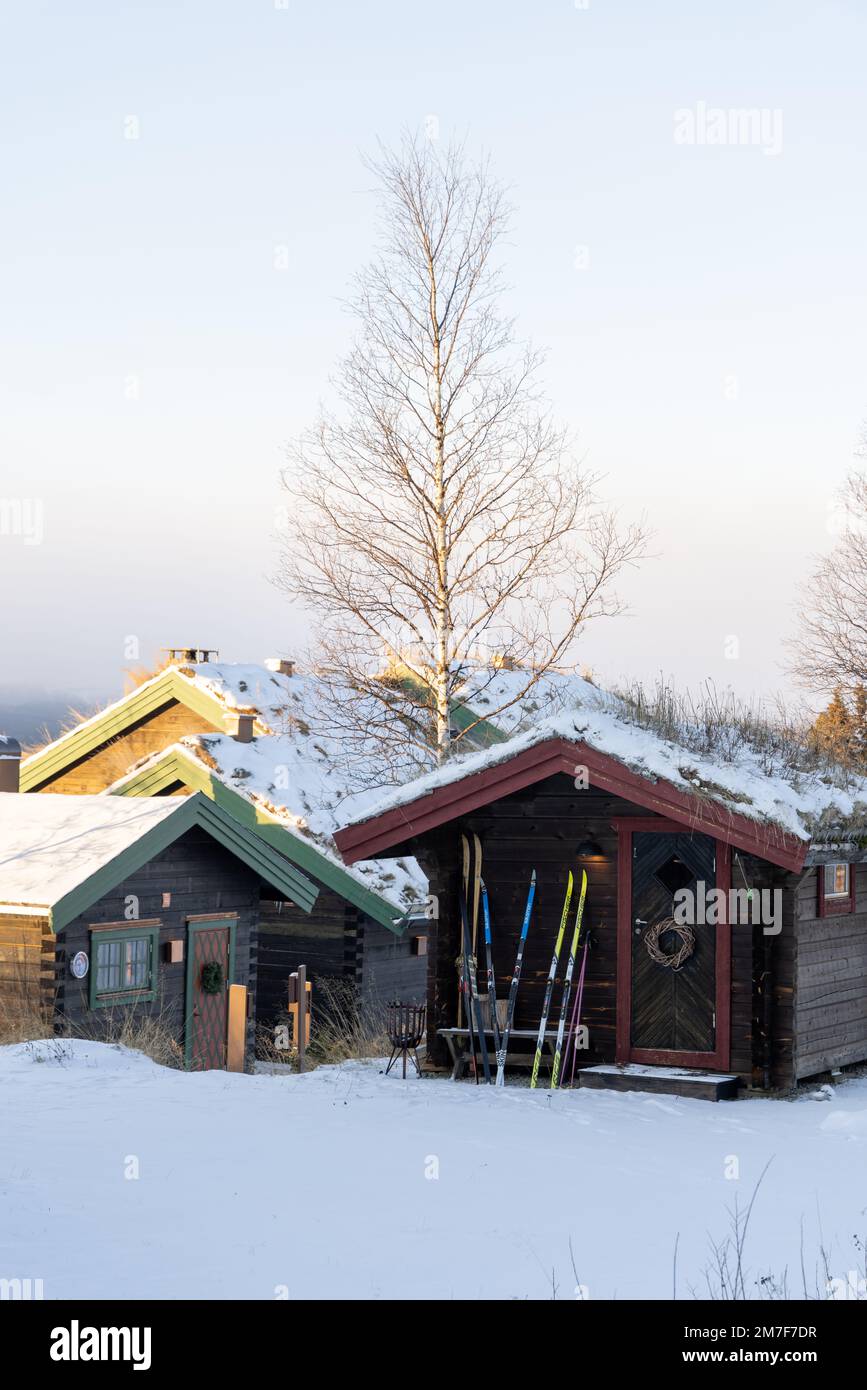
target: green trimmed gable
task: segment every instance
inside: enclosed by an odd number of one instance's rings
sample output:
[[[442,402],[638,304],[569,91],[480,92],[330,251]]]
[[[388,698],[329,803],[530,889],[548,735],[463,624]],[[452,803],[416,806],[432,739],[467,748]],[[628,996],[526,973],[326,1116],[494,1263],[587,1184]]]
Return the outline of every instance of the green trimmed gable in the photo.
[[[180,804],[178,810],[141,835],[135,842],[50,906],[49,919],[52,931],[56,933],[194,827],[200,826],[215,840],[256,873],[262,880],[310,913],[318,896],[319,888],[261,836],[241,824],[231,815],[203,795],[192,795]]]
[[[182,676],[176,668],[169,668],[102,712],[74,728],[52,744],[21,762],[20,791],[35,792],[49,787],[77,793],[103,790],[141,757],[156,752],[185,733],[214,732],[233,734],[236,730],[238,712]],[[173,728],[172,711],[184,716]]]
[[[179,785],[193,793],[202,793],[243,826],[254,832],[320,885],[331,889],[361,912],[397,935],[401,935],[404,929],[399,910],[359,882],[357,878],[312,844],[290,830],[277,818],[229,786],[199,759],[178,748],[171,748],[111,789],[112,795],[151,796],[171,794]]]

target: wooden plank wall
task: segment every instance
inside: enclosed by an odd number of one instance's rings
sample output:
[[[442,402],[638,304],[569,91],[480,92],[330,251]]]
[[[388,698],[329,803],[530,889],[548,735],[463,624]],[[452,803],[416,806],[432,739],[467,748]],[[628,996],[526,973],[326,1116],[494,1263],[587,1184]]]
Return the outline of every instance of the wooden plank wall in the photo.
[[[796,941],[794,921],[798,877],[754,856],[732,852],[732,889],[742,890],[747,886],[757,891],[781,892],[782,928],[778,935],[766,934],[761,926],[733,925],[731,929],[732,943],[732,1047],[731,1068],[753,1087],[788,1089],[794,1084],[794,978]]]
[[[288,976],[304,963],[313,984],[314,1014],[324,1003],[324,981],[337,978],[349,981],[358,988],[360,1001],[367,1005],[397,997],[406,1000],[423,999],[426,985],[426,958],[413,954],[412,937],[421,933],[414,928],[399,936],[361,914],[331,889],[321,887],[314,913],[308,915],[291,903],[261,902],[257,1022],[270,1028],[285,1012]]]
[[[798,1080],[827,1070],[867,1060],[867,865],[856,865],[856,913],[818,917],[816,869],[808,872],[799,883],[797,893],[796,1023],[797,1027],[796,1073]]]
[[[354,979],[356,970],[356,939],[354,913],[342,898],[329,889],[322,887],[313,912],[309,915],[292,903],[268,900],[261,900],[260,915],[256,1016],[258,1024],[269,1028],[286,1014],[288,977],[302,964],[307,965],[308,977],[313,986],[313,1006],[316,1011],[323,979],[346,978]]]
[[[413,950],[413,937],[428,935],[426,926],[410,927],[399,937],[380,924],[362,917],[359,927],[359,944],[357,980],[363,1005],[381,1005],[393,1000],[421,1003],[425,1001],[427,978],[427,957],[415,954]]]
[[[580,841],[592,837],[604,852],[601,860],[586,864],[589,880],[584,922],[591,935],[582,1017],[589,1029],[590,1050],[578,1060],[585,1064],[614,1060],[617,939],[617,834],[611,823],[616,816],[647,815],[646,811],[598,789],[577,790],[567,776],[557,775],[479,810],[460,824],[441,829],[407,847],[421,858],[438,902],[438,919],[431,934],[428,995],[430,1056],[444,1064],[445,1050],[435,1036],[437,1028],[455,1024],[457,1001],[456,959],[460,949],[458,889],[461,830],[479,834],[483,848],[483,872],[490,897],[494,962],[498,999],[507,997],[532,867],[537,869],[537,894],[526,950],[516,1013],[516,1027],[537,1027],[569,869],[576,873],[576,888],[581,866],[574,855]],[[554,999],[559,1002],[565,959],[565,950]]]
[[[162,709],[134,726],[126,733],[74,764],[49,783],[43,790],[73,794],[84,794],[100,792],[126,773],[137,762],[147,756],[164,750],[184,736],[201,732],[212,733],[216,731],[213,724],[177,701],[173,701]]]

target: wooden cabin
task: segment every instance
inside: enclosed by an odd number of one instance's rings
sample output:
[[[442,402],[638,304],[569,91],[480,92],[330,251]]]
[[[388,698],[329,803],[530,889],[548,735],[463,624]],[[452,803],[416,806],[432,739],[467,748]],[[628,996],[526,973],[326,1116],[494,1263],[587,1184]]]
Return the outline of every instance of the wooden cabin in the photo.
[[[398,997],[410,999],[424,996],[426,922],[421,909],[426,886],[417,867],[395,873],[393,862],[348,870],[331,842],[329,793],[339,802],[345,800],[345,757],[308,726],[312,678],[295,674],[293,663],[275,659],[263,666],[189,661],[167,667],[121,699],[22,761],[19,786],[23,792],[86,794],[106,792],[125,797],[185,797],[200,792],[280,854],[319,889],[315,907],[309,913],[299,901],[263,893],[259,906],[257,1022],[270,1027],[285,1009],[288,977],[303,962],[314,985],[314,1012],[319,983],[337,978],[352,987],[361,1003]]]
[[[9,1018],[20,1012],[38,1013],[52,1026],[76,1036],[112,1038],[130,1013],[155,1019],[178,1047],[178,1060],[193,1070],[220,1068],[242,1069],[252,1054],[257,973],[257,933],[261,894],[280,895],[310,912],[317,899],[317,887],[281,855],[204,796],[140,800],[89,795],[28,796],[0,793],[0,1010]]]
[[[589,875],[584,922],[588,952],[581,1023],[587,1026],[587,1046],[579,1055],[580,1083],[652,1090],[653,1083],[715,1098],[734,1088],[723,1077],[760,1090],[789,1089],[802,1079],[867,1060],[867,867],[863,848],[813,840],[798,820],[795,791],[784,805],[781,783],[727,765],[713,769],[641,729],[619,727],[611,717],[578,711],[482,754],[468,756],[386,798],[374,813],[349,823],[335,838],[348,862],[371,856],[414,855],[426,870],[437,907],[430,938],[428,992],[428,1062],[444,1067],[458,1011],[456,960],[460,953],[461,836],[479,835],[491,908],[494,965],[498,1000],[508,993],[531,871],[536,869],[538,884],[517,1001],[516,1028],[535,1035],[569,870]],[[688,957],[672,968],[683,938],[669,929],[650,934],[691,901],[702,904]],[[551,1026],[556,1027],[566,951],[558,969]],[[484,981],[484,956],[478,944],[479,976]]]

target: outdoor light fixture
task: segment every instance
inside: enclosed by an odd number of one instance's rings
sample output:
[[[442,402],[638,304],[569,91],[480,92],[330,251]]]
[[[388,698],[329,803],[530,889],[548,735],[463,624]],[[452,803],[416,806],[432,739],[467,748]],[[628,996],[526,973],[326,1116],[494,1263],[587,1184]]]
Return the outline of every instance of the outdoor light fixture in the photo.
[[[600,845],[592,839],[588,838],[581,842],[578,847],[576,852],[578,859],[591,859],[604,857],[604,852]]]

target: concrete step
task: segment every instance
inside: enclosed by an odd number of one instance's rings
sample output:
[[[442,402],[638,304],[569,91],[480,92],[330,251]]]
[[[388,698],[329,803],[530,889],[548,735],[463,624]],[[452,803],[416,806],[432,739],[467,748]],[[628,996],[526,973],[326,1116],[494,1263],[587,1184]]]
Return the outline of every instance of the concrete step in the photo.
[[[737,1076],[677,1067],[604,1064],[581,1069],[579,1074],[581,1087],[622,1091],[635,1091],[682,1096],[713,1101],[735,1099],[740,1081]]]

